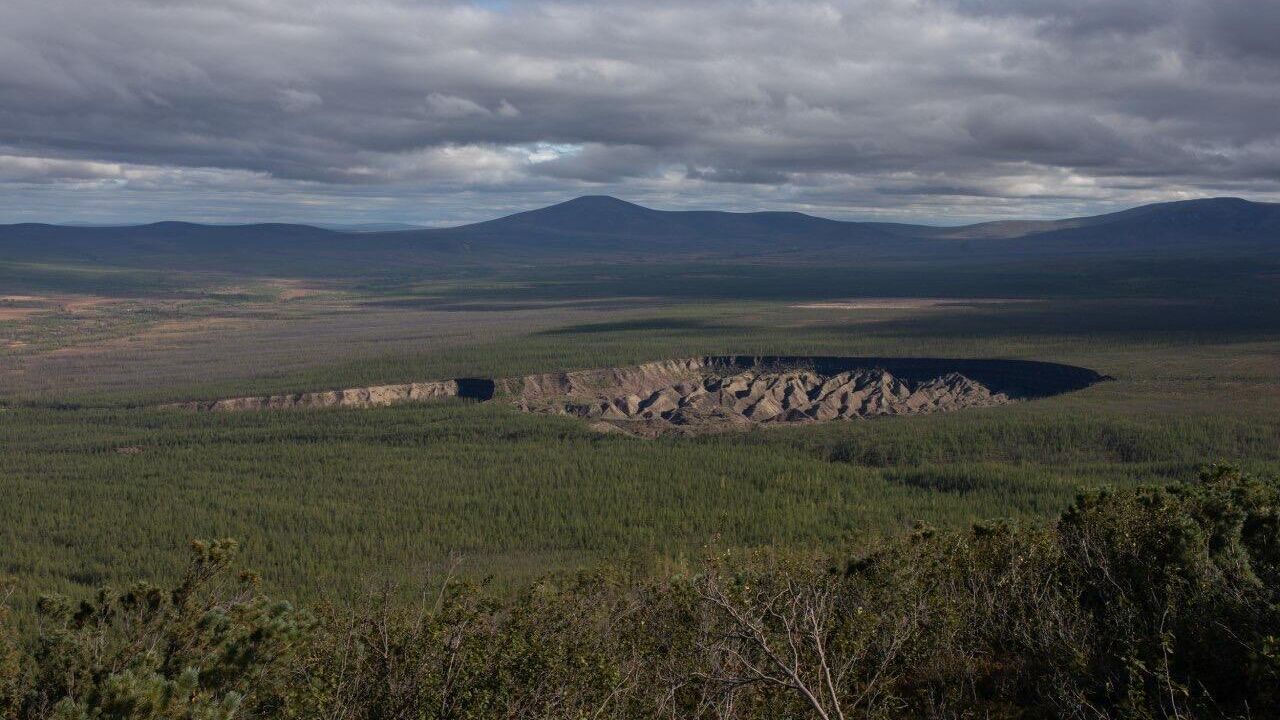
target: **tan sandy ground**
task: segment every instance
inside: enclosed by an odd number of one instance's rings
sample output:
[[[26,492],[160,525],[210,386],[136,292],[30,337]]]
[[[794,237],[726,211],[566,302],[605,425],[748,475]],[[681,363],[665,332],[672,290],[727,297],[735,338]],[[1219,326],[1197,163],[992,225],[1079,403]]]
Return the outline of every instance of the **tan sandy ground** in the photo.
[[[54,298],[54,302],[58,303],[64,311],[72,313],[79,313],[98,309],[107,306],[125,303],[129,301],[123,299],[92,296],[62,296]]]
[[[286,278],[276,278],[268,281],[268,285],[277,292],[277,301],[285,302],[310,297],[329,291],[325,288],[302,280]]]
[[[47,311],[47,308],[35,307],[7,307],[0,304],[0,321],[19,320],[27,317],[33,314]]]
[[[226,318],[218,317],[164,321],[153,324],[137,332],[121,336],[53,349],[45,354],[49,357],[82,357],[108,353],[114,350],[130,348],[142,344],[157,348],[176,344],[184,340],[202,337],[205,332],[216,330],[225,330],[247,325],[249,321],[236,318]]]
[[[23,313],[11,315],[14,317],[23,317],[27,315],[42,312],[59,311],[75,313],[94,309],[104,305],[120,303],[125,301],[119,299],[88,295],[57,295],[0,295],[0,318],[6,313]]]

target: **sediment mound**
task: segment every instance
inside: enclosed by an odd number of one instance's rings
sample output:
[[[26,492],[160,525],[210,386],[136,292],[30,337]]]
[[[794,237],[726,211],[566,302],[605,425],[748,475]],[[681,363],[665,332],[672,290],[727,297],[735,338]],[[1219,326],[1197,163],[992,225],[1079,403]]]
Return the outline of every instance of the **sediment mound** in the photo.
[[[620,391],[536,397],[516,396],[515,404],[525,411],[569,415],[610,423],[619,428],[650,434],[667,430],[693,431],[765,423],[815,422],[889,415],[908,415],[1004,404],[1011,399],[955,372],[923,382],[907,382],[880,368],[860,369],[827,375],[804,369],[788,370],[753,369],[725,375],[716,373],[716,366],[704,366],[700,377],[684,377]],[[658,381],[648,372],[643,377]]]
[[[1089,369],[1051,363],[1005,360],[954,360],[923,358],[869,358],[713,356],[666,360],[628,367],[539,374],[499,379],[472,378],[305,393],[188,402],[167,406],[202,411],[270,410],[295,408],[372,407],[450,397],[507,402],[527,412],[581,417],[602,432],[621,431],[649,436],[670,432],[690,433],[749,426],[817,422],[891,415],[913,415],[995,405],[1080,389],[1106,378]]]

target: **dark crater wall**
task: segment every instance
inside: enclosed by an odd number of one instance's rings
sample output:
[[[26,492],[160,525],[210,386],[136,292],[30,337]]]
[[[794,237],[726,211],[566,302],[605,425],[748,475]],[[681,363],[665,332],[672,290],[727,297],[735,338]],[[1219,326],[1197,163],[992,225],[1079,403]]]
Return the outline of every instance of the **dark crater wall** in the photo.
[[[495,380],[488,378],[457,378],[456,382],[458,387],[457,396],[461,398],[483,401],[491,400],[495,396],[496,386]]]

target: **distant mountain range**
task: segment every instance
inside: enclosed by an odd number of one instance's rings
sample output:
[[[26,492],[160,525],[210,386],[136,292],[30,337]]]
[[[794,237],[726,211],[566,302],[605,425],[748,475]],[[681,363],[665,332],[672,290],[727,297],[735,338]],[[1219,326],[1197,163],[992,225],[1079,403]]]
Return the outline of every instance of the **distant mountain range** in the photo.
[[[844,263],[870,260],[972,262],[1008,260],[1048,261],[1053,258],[1198,257],[1273,257],[1280,252],[1280,204],[1253,202],[1236,198],[1217,198],[1154,204],[1103,215],[1048,221],[1000,221],[956,227],[837,221],[794,212],[658,211],[606,196],[586,196],[548,207],[452,228],[388,230],[378,226],[326,228],[292,224],[218,225],[166,222],[135,226],[94,227],[23,224],[0,226],[0,262],[60,262],[161,269],[343,275],[449,264],[476,266],[607,261],[767,261],[808,263]]]

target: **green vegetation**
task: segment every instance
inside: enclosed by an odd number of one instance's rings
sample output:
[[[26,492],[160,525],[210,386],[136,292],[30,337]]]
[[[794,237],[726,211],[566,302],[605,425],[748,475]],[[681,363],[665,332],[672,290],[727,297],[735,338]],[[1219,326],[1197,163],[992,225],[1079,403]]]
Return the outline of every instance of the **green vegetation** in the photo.
[[[17,607],[29,611],[40,588],[82,597],[97,585],[142,577],[163,581],[191,537],[237,537],[268,591],[299,599],[351,599],[372,582],[412,580],[461,555],[459,573],[509,588],[550,570],[582,568],[623,556],[651,568],[682,567],[713,536],[732,547],[832,547],[900,532],[917,520],[954,528],[988,517],[1041,518],[1060,511],[1081,487],[1186,480],[1206,458],[1238,462],[1254,472],[1280,472],[1280,332],[1266,302],[1252,302],[1249,287],[1219,299],[1084,298],[912,309],[825,310],[760,299],[724,303],[589,297],[548,304],[535,282],[522,295],[494,285],[480,294],[461,285],[428,283],[411,294],[362,295],[351,288],[274,304],[244,300],[193,300],[193,313],[224,312],[238,324],[199,327],[172,340],[145,335],[86,351],[15,354],[2,378],[13,398],[0,411],[5,503],[0,504],[0,571],[18,577]],[[1118,378],[1081,392],[1008,407],[921,418],[902,418],[653,441],[595,435],[573,420],[526,416],[501,406],[453,402],[370,410],[198,415],[145,408],[169,400],[293,391],[461,376],[498,376],[722,353],[995,357],[1053,360],[1089,367]],[[430,308],[385,306],[396,298],[427,301]]]
[[[1210,384],[1220,407],[1191,396],[1172,406],[1167,398],[1206,381],[1122,380],[1070,395],[1013,406],[918,418],[900,418],[690,438],[639,439],[596,435],[574,420],[524,415],[504,406],[456,401],[359,411],[331,410],[206,415],[142,409],[11,409],[3,413],[0,440],[6,446],[7,502],[0,507],[6,572],[22,577],[24,598],[40,587],[70,591],[133,577],[152,577],[173,564],[189,537],[237,536],[270,588],[306,599],[327,592],[349,597],[367,583],[388,577],[406,581],[460,553],[463,573],[516,579],[558,568],[583,566],[622,555],[680,563],[716,534],[733,546],[826,546],[898,532],[917,520],[954,527],[992,516],[1042,517],[1059,511],[1081,487],[1191,478],[1204,457],[1243,458],[1252,470],[1280,470],[1280,420],[1271,409],[1275,387],[1237,379]],[[1234,365],[1244,378],[1252,354],[1241,352]]]
[[[1096,716],[1266,717],[1274,706],[1275,556],[1263,539],[1275,506],[1275,483],[1226,475],[1194,483],[1203,462],[1228,461],[1261,478],[1280,476],[1280,278],[1271,264],[1222,266],[1134,260],[1087,272],[1082,266],[941,268],[616,265],[392,275],[339,282],[119,273],[108,279],[59,268],[0,268],[27,278],[30,293],[106,296],[109,302],[13,299],[12,310],[47,301],[61,309],[0,320],[0,575],[10,575],[9,635],[0,640],[0,708],[23,717],[222,717],[393,717],[800,717],[821,712],[795,691],[762,678],[736,686],[720,674],[760,662],[728,608],[776,619],[820,601],[830,650],[852,664],[835,693],[817,697],[828,718],[837,699],[848,717],[1005,717]],[[595,434],[573,419],[523,415],[505,405],[451,401],[375,409],[203,415],[154,408],[167,401],[607,366],[703,354],[851,355],[1041,359],[1085,366],[1117,378],[1079,392],[1000,408],[657,440]],[[807,301],[878,295],[1012,300],[876,309],[804,308]],[[191,538],[234,537],[257,576],[243,584],[229,576],[230,545],[201,545],[194,570],[176,575]],[[769,597],[790,587],[798,605],[761,605]],[[1208,628],[1237,639],[1206,650]],[[1084,488],[1119,489],[1075,502]]]
[[[376,590],[348,609],[322,604],[305,611],[265,595],[252,574],[235,579],[232,542],[196,543],[194,562],[172,590],[146,583],[101,592],[80,604],[55,595],[41,599],[39,631],[27,642],[11,626],[0,629],[0,709],[6,718],[589,718],[985,718],[1271,718],[1280,706],[1280,484],[1218,466],[1188,485],[1084,494],[1052,525],[983,524],[950,533],[926,528],[852,552],[742,554],[713,548],[687,571],[654,576],[617,568],[530,584],[514,595],[499,595],[443,572],[417,587],[421,600],[405,605]]]
[[[546,264],[509,270],[458,270],[452,281],[434,277],[424,281],[394,276],[356,283],[361,289],[382,294],[414,294],[440,302],[464,300],[577,300],[614,297],[657,297],[684,300],[788,300],[851,297],[1056,298],[1098,299],[1135,298],[1177,298],[1200,301],[1248,298],[1274,304],[1280,266],[1273,253],[1254,257],[1132,258],[1099,262],[1096,258],[1076,257],[1055,258],[1052,262],[1019,259],[959,261],[953,259],[897,261],[882,260],[785,263],[781,261],[650,262]]]
[[[201,275],[188,272],[170,272],[122,267],[113,267],[81,262],[49,263],[35,263],[0,261],[0,286],[7,292],[37,293],[42,292],[67,293],[84,293],[112,297],[169,296],[183,294],[186,289],[197,283]]]

